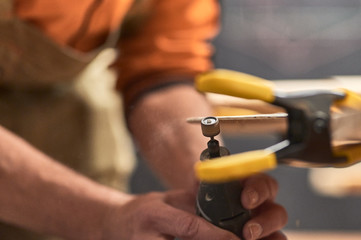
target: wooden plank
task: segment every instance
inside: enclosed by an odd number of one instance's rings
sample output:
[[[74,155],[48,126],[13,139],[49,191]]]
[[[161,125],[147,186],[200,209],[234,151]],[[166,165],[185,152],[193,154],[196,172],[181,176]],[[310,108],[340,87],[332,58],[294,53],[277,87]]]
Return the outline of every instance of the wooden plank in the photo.
[[[223,134],[231,135],[248,134],[252,134],[279,133],[285,133],[287,125],[287,113],[275,113],[273,114],[262,114],[252,115],[230,116],[217,116],[220,122],[220,127]],[[194,117],[192,118],[188,118],[187,121],[189,123],[193,123],[200,124],[202,117]]]

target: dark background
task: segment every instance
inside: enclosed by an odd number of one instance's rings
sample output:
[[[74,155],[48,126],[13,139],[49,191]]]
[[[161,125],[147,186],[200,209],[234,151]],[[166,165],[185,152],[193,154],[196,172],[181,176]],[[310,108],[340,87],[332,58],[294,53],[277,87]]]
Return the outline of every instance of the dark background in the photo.
[[[361,5],[360,0],[228,0],[222,2],[222,29],[214,44],[217,50],[214,59],[216,66],[245,72],[269,79],[301,79],[324,78],[334,75],[360,75],[361,51]],[[321,196],[314,192],[309,184],[308,177],[309,170],[285,166],[281,166],[269,173],[279,181],[280,189],[277,201],[287,208],[289,216],[289,222],[286,229],[311,230],[361,230],[361,198],[357,197],[334,198]],[[234,153],[267,147],[279,141],[279,137],[272,135],[225,137],[226,146]],[[139,163],[131,181],[131,188],[133,193],[142,193],[152,190],[165,190],[151,173],[139,156]]]

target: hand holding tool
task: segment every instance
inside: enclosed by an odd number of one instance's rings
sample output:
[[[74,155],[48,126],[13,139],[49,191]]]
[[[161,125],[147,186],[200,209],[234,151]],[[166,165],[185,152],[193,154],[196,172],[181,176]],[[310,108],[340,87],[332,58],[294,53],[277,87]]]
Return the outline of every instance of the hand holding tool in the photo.
[[[234,180],[259,172],[275,168],[279,164],[287,164],[295,166],[318,167],[322,166],[345,167],[353,164],[361,160],[361,143],[353,144],[333,145],[332,133],[334,129],[332,127],[331,108],[336,112],[361,112],[361,97],[357,94],[346,89],[328,90],[297,91],[292,93],[275,91],[271,82],[251,75],[227,70],[215,70],[199,76],[196,80],[196,88],[203,92],[211,92],[244,98],[261,100],[284,108],[288,115],[287,119],[288,127],[285,140],[266,149],[253,151],[227,156],[209,161],[200,162],[196,166],[196,174],[201,180],[209,182],[220,182]],[[341,120],[353,120],[345,117]]]

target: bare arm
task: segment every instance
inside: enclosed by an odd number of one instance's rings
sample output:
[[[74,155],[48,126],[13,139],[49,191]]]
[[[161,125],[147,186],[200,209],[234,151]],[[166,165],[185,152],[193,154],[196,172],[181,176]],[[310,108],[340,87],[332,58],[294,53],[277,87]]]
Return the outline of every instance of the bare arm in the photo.
[[[129,117],[129,125],[139,147],[145,158],[161,179],[169,186],[175,188],[179,188],[194,189],[197,182],[194,175],[193,167],[195,162],[199,160],[200,153],[206,146],[207,139],[201,134],[200,126],[187,123],[185,118],[195,116],[206,116],[211,115],[211,109],[204,96],[199,93],[190,85],[176,85],[159,90],[146,95],[138,102]]]
[[[102,225],[110,208],[126,202],[131,198],[129,195],[123,194],[102,186],[91,181],[62,166],[36,150],[19,138],[13,135],[3,128],[0,128],[0,187],[1,191],[0,200],[0,220],[15,224],[28,229],[42,233],[46,233],[66,237],[70,239],[100,239],[102,232]]]

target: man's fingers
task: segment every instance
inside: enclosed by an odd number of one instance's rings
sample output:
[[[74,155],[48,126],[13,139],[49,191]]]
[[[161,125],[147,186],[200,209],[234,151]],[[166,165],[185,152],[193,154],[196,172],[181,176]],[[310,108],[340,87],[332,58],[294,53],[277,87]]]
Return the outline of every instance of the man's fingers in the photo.
[[[287,213],[283,207],[273,202],[278,190],[277,182],[271,177],[265,174],[258,174],[243,180],[243,190],[241,198],[242,204],[247,208],[252,210],[252,219],[246,223],[243,233],[246,240],[258,239],[267,240],[286,240],[285,236],[280,232],[276,232],[283,227],[287,221]],[[164,201],[167,205],[154,212],[152,224],[155,228],[155,230],[164,234],[180,238],[184,240],[200,240],[204,239],[211,240],[239,240],[239,238],[227,231],[218,228],[201,218],[192,214],[194,210],[194,194],[187,194],[183,191],[172,191],[165,196]]]
[[[170,206],[166,206],[155,216],[154,223],[156,230],[164,234],[169,235],[186,240],[205,240],[203,239],[212,240],[239,240],[239,238],[229,232],[216,227],[211,224],[205,220],[201,218],[186,212],[174,208]]]
[[[277,204],[270,201],[265,202],[255,213],[251,220],[246,223],[243,232],[245,239],[248,240],[260,239],[260,238],[268,236],[272,233],[281,228],[285,226],[287,222],[287,213],[285,209],[281,206]],[[279,239],[274,239],[277,240]]]
[[[287,238],[282,232],[278,231],[279,232],[276,232],[266,237],[261,239],[262,240],[287,240]]]
[[[195,195],[189,192],[187,192],[183,190],[176,190],[172,191],[169,191],[165,197],[164,202],[178,209],[180,209],[186,211],[190,213],[195,213],[195,199],[196,199]]]
[[[259,206],[268,199],[273,200],[276,196],[278,189],[278,185],[276,181],[271,177],[265,174],[259,174],[252,176],[245,180],[243,184],[243,190],[241,200],[243,206],[248,209],[253,209]]]

